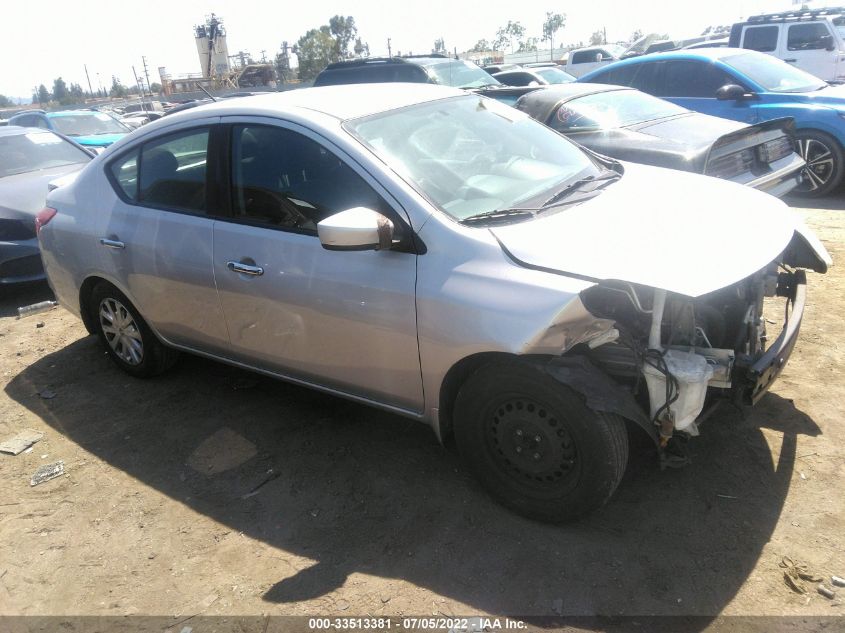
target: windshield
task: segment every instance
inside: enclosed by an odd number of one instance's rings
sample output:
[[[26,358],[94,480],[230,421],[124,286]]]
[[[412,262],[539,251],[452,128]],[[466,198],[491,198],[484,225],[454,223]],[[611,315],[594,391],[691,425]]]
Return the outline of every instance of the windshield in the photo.
[[[722,58],[723,62],[735,69],[770,92],[808,92],[818,90],[828,85],[814,76],[774,57],[760,53],[745,53]]]
[[[476,65],[463,60],[449,60],[440,63],[436,63],[425,66],[435,83],[460,88],[470,88],[496,85],[500,83],[491,75]]]
[[[86,152],[51,132],[43,131],[0,137],[0,178],[12,175],[73,164],[89,162],[91,158]]]
[[[615,90],[586,95],[569,101],[560,106],[553,121],[553,127],[560,130],[611,129],[646,121],[688,113],[687,109],[635,90]]]
[[[556,84],[567,83],[575,81],[575,77],[557,68],[550,67],[548,68],[541,68],[535,69],[535,73],[540,76],[551,84]]]
[[[467,96],[426,103],[348,122],[345,127],[449,216],[458,220],[482,213],[519,206],[533,199],[542,199],[573,180],[598,175],[602,170],[584,151],[558,134],[515,109],[483,97]]]
[[[99,112],[86,113],[60,114],[49,117],[55,129],[68,136],[91,136],[105,134],[124,134],[130,131],[128,127],[107,114]]]

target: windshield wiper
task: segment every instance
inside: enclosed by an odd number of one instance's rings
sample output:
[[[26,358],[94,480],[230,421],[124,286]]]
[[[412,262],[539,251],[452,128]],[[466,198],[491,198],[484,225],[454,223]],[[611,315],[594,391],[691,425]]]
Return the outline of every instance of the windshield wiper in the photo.
[[[608,170],[597,176],[591,175],[571,183],[556,193],[545,201],[541,208],[545,208],[553,205],[578,190],[582,190],[587,185],[596,184],[586,191],[593,192],[620,178],[621,174],[612,170]]]
[[[502,219],[510,219],[516,217],[534,217],[541,209],[527,208],[508,208],[504,209],[496,209],[471,215],[459,221],[463,224],[471,224],[489,221],[494,221]]]

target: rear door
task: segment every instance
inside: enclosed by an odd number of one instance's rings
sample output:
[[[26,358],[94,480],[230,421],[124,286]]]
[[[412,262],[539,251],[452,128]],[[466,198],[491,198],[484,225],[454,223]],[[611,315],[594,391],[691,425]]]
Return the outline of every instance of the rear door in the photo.
[[[409,240],[411,231],[400,207],[371,177],[333,145],[303,127],[255,117],[225,117],[230,135],[231,212],[228,220],[217,220],[214,230],[214,272],[231,340],[231,356],[241,362],[303,381],[411,411],[422,410],[422,390],[417,340],[415,300],[416,254],[406,247],[385,251],[330,251],[323,249],[316,232],[317,222],[334,213],[362,205],[391,217],[399,237]]]
[[[103,267],[129,295],[146,320],[165,338],[172,343],[213,353],[225,353],[228,348],[228,336],[214,281],[212,266],[213,189],[215,180],[208,163],[210,141],[217,118],[194,121],[119,154],[107,163],[106,170],[114,195],[110,192],[101,199],[109,202],[109,208],[97,214],[92,256],[102,262]]]

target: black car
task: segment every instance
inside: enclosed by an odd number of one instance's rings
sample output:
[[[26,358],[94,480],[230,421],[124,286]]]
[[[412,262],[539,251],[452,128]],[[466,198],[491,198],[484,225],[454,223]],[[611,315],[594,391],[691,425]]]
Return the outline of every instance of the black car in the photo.
[[[541,67],[527,67],[514,70],[504,71],[492,75],[504,85],[511,86],[539,86],[560,84],[574,82],[576,78],[557,67],[553,66],[545,66]]]
[[[468,61],[450,58],[442,55],[434,54],[423,56],[357,59],[330,64],[315,78],[314,87],[334,85],[360,83],[411,82],[412,83],[431,83],[466,89],[498,100],[513,106],[519,97],[531,91],[536,90],[538,86],[524,87],[504,86],[488,73],[478,66]]]
[[[691,111],[634,89],[603,84],[571,83],[546,88],[526,94],[516,104],[517,108],[595,152],[618,159],[710,175],[753,187],[782,197],[799,184],[804,161],[794,152],[792,119],[778,119],[755,125],[749,125]]]
[[[11,284],[33,282],[45,279],[36,232],[36,217],[43,208],[51,182],[80,170],[93,158],[94,154],[66,137],[48,130],[15,126],[4,126],[0,131],[0,287]]]

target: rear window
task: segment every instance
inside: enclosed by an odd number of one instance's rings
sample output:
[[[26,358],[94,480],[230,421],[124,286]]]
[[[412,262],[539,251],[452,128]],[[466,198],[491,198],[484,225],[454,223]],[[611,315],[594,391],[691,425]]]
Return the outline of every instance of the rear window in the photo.
[[[561,105],[550,123],[551,127],[560,131],[573,132],[600,129],[612,129],[647,121],[684,114],[690,111],[672,103],[635,90],[613,90],[608,92],[596,93],[573,99]]]
[[[341,85],[363,83],[379,83],[400,82],[423,83],[428,82],[428,77],[422,69],[412,64],[371,63],[366,65],[323,70],[314,81],[314,86]]]
[[[80,163],[86,163],[91,160],[90,155],[76,146],[49,131],[35,131],[22,134],[0,137],[0,178],[13,175]]]
[[[776,49],[779,32],[779,26],[764,26],[760,27],[750,27],[745,30],[743,39],[742,48],[764,52],[771,52]]]

